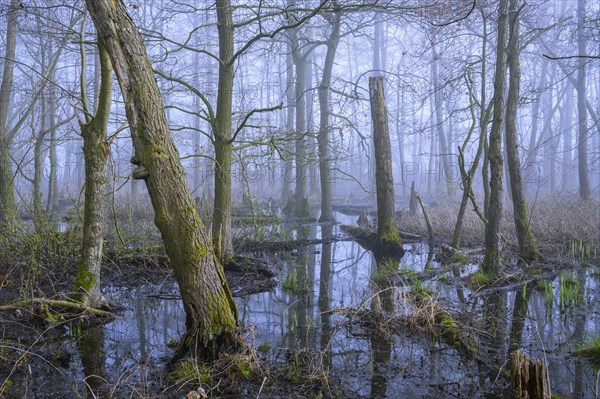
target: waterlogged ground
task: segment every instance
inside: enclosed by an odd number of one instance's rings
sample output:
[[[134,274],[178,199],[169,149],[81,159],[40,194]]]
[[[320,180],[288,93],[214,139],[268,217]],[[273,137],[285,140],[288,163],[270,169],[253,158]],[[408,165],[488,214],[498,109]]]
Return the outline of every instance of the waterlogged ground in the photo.
[[[508,387],[508,354],[519,347],[530,356],[547,361],[553,395],[577,398],[593,398],[598,396],[599,371],[571,352],[600,333],[600,287],[597,267],[573,266],[543,283],[530,283],[495,292],[473,289],[465,277],[476,270],[474,263],[445,269],[431,258],[426,245],[419,243],[405,244],[406,254],[394,268],[399,272],[383,286],[372,282],[378,267],[371,253],[351,240],[327,240],[340,235],[337,225],[308,225],[295,230],[294,237],[304,239],[325,239],[325,243],[306,246],[290,252],[250,255],[262,257],[278,270],[278,287],[272,291],[236,298],[246,333],[246,342],[256,347],[263,358],[282,363],[294,358],[303,373],[328,370],[332,379],[339,382],[349,397],[366,398],[437,398],[456,397],[465,398],[510,397]],[[157,395],[168,383],[162,379],[164,367],[172,353],[171,344],[183,334],[185,317],[172,279],[166,278],[162,283],[128,287],[106,287],[105,296],[126,309],[119,318],[105,325],[82,332],[66,329],[33,345],[32,352],[40,345],[63,361],[32,361],[21,390],[31,397],[85,397],[87,384],[95,390],[103,386],[104,396],[142,397],[148,394]],[[427,280],[422,282],[440,306],[455,317],[473,352],[452,344],[432,334],[426,326],[404,323],[417,309],[409,297],[410,287],[427,267]],[[370,312],[381,307],[385,312]],[[478,262],[476,254],[469,259]]]

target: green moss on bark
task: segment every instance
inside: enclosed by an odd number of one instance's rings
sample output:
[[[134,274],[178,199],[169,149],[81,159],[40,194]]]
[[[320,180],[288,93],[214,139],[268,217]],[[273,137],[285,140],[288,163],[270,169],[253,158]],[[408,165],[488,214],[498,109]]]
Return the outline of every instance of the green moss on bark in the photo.
[[[96,280],[94,274],[90,272],[85,264],[81,264],[78,269],[75,281],[75,286],[88,292],[91,290],[94,285]]]

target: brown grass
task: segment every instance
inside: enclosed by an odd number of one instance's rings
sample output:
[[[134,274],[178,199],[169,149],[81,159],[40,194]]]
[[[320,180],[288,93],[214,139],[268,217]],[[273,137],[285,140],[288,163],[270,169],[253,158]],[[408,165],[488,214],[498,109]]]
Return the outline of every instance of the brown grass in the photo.
[[[578,197],[568,196],[556,196],[528,202],[527,206],[534,235],[543,253],[547,255],[561,254],[571,242],[581,242],[589,244],[598,251],[600,250],[600,199],[596,198],[583,202]],[[453,203],[430,207],[429,211],[436,239],[450,243],[452,239],[458,211],[458,204]],[[470,206],[465,215],[462,235],[461,246],[474,247],[483,245],[484,237],[484,224]],[[502,235],[505,245],[509,249],[516,249],[516,239],[513,219],[512,204],[508,199],[504,204],[504,216],[502,226]],[[401,230],[427,236],[427,228],[421,213],[414,215],[405,214],[400,224]]]

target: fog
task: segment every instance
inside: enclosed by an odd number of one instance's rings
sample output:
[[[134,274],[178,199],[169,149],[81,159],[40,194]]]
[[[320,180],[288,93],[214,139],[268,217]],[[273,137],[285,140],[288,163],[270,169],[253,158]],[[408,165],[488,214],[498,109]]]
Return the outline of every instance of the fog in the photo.
[[[406,195],[412,182],[427,200],[457,200],[460,190],[459,145],[464,154],[466,167],[473,161],[481,133],[481,114],[493,97],[497,2],[440,2],[397,2],[372,6],[341,2],[341,29],[328,96],[330,133],[329,150],[334,198],[374,201],[374,166],[367,81],[372,74],[383,75],[393,155],[393,168],[396,196]],[[316,202],[320,193],[317,145],[319,118],[318,94],[331,26],[325,12],[310,12],[316,4],[263,2],[259,8],[247,2],[234,2],[235,77],[232,89],[234,149],[232,172],[233,202],[240,202],[245,194],[260,200],[286,201],[296,181],[294,133],[298,134],[294,109],[298,101],[306,102],[303,134],[307,194]],[[518,111],[518,146],[527,197],[579,193],[578,144],[583,134],[587,139],[587,167],[593,195],[599,194],[600,105],[598,3],[588,2],[583,26],[578,28],[575,0],[526,3],[521,11],[521,88]],[[89,17],[84,19],[83,2],[68,7],[61,2],[21,2],[23,12],[19,15],[14,83],[3,134],[10,136],[11,165],[17,200],[25,213],[32,200],[36,145],[41,141],[39,170],[43,200],[49,211],[63,198],[79,199],[83,185],[82,144],[78,120],[82,118],[80,102],[81,61],[79,42],[85,47],[88,96],[93,100],[99,84],[94,31]],[[219,48],[215,6],[212,2],[178,3],[167,1],[146,1],[127,5],[130,12],[143,33],[157,75],[170,125],[194,196],[210,199],[214,188],[214,132],[208,120],[217,108]],[[109,128],[110,146],[109,176],[115,197],[143,196],[144,186],[131,179],[131,142],[119,89],[115,83]],[[297,29],[297,49],[306,60],[305,86],[301,97],[295,98],[294,80],[297,74],[290,51],[294,51],[286,24],[306,18]],[[586,131],[579,133],[576,81],[579,64],[585,65]],[[587,54],[580,54],[576,39],[578,29],[585,30]],[[473,190],[481,193],[480,161]],[[8,5],[6,0],[0,12],[5,16]],[[284,11],[297,7],[292,16]]]
[[[84,1],[0,0],[0,397],[259,397],[264,398],[507,397],[598,396],[600,224],[600,2],[587,0],[88,0]]]

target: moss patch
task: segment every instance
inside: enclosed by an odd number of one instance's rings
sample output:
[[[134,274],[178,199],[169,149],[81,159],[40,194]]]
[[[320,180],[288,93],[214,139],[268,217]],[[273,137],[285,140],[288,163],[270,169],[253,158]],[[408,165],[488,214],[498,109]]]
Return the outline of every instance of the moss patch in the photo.
[[[93,273],[89,271],[86,264],[82,264],[78,267],[77,274],[75,280],[75,289],[78,290],[82,289],[86,291],[86,292],[90,292],[95,283],[96,279]]]

